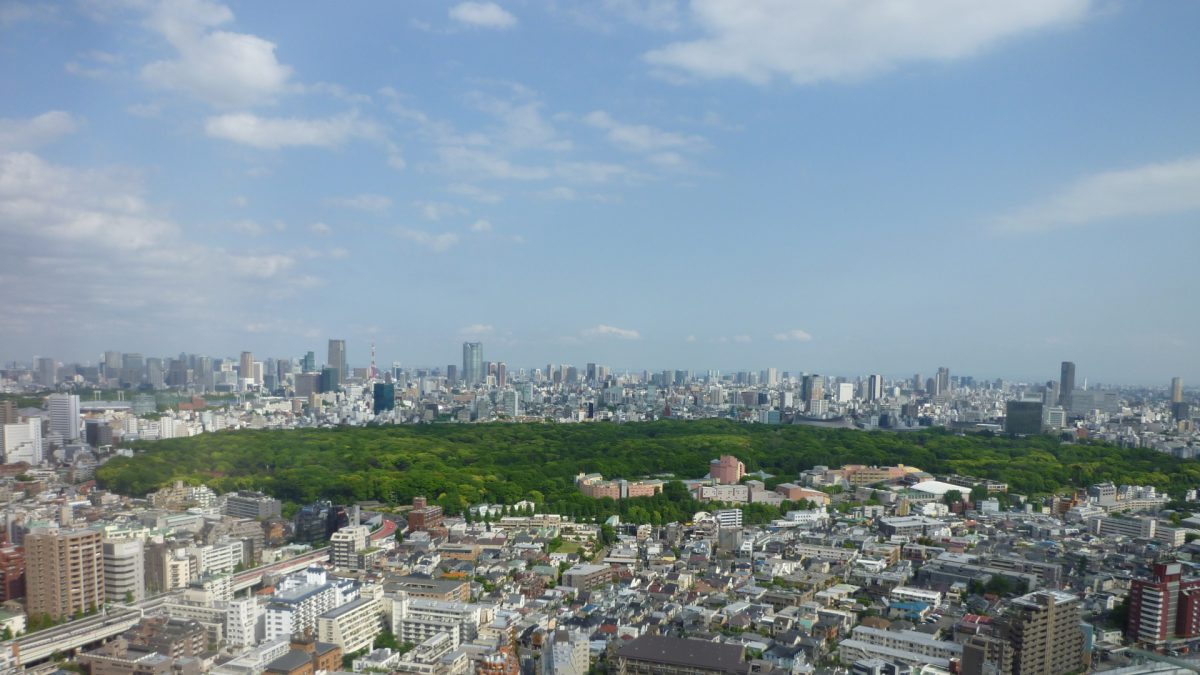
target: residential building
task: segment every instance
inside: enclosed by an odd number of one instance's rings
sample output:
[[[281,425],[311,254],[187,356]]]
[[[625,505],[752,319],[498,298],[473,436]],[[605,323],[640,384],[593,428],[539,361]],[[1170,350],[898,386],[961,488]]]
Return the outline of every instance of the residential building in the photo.
[[[1013,649],[1013,675],[1057,675],[1085,671],[1084,634],[1081,627],[1079,598],[1069,593],[1053,590],[1040,590],[1015,599],[1012,604],[1013,613],[1009,619],[1009,634]]]
[[[56,620],[101,608],[105,601],[105,572],[101,533],[93,529],[60,530],[46,528],[33,530],[25,538],[27,598],[28,613],[32,615],[48,615]]]
[[[1182,565],[1176,562],[1154,564],[1151,578],[1132,580],[1129,597],[1129,611],[1125,636],[1131,641],[1154,647],[1160,647],[1175,639],[1192,639],[1200,636],[1200,577],[1184,578]]]

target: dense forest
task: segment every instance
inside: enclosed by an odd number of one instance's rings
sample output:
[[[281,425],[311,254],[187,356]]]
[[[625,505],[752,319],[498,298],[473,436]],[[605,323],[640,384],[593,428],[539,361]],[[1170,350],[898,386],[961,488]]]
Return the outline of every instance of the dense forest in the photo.
[[[721,454],[736,454],[751,472],[762,470],[776,476],[768,485],[795,479],[799,471],[820,465],[904,463],[936,474],[960,473],[1006,481],[1013,492],[1036,495],[1100,481],[1156,485],[1175,494],[1200,485],[1200,462],[1177,459],[1151,450],[1125,449],[1101,443],[1064,443],[1054,436],[1015,438],[985,434],[959,435],[940,429],[899,434],[809,427],[745,424],[717,420],[619,424],[514,424],[393,426],[275,431],[235,431],[138,444],[134,458],[113,458],[96,472],[101,485],[120,493],[139,496],[178,479],[206,483],[219,492],[241,489],[262,490],[294,505],[322,498],[344,503],[366,500],[405,504],[414,496],[425,495],[455,514],[474,502],[511,504],[526,498],[556,512],[584,516],[619,514],[635,522],[669,521],[696,508],[679,483],[670,484],[664,496],[616,502],[584,498],[572,482],[578,472],[598,472],[611,479],[670,474],[680,479],[704,477],[710,460]],[[772,514],[755,512],[756,521]]]

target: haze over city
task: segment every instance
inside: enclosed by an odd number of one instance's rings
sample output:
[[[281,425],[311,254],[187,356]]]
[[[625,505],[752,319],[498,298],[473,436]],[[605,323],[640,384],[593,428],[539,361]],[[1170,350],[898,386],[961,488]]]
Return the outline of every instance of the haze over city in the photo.
[[[609,2],[600,3],[354,3],[330,11],[286,3],[4,3],[0,16],[0,273],[0,359],[26,362],[39,355],[94,364],[105,350],[299,356],[333,336],[346,338],[351,364],[365,365],[373,341],[382,363],[452,363],[462,340],[485,340],[490,357],[516,364],[599,361],[620,368],[758,369],[903,375],[944,365],[983,377],[1053,379],[1060,361],[1072,359],[1096,381],[1163,385],[1174,375],[1198,382],[1200,319],[1187,305],[1200,232],[1199,90],[1195,86],[1197,4],[1050,0],[981,5],[927,2],[843,10],[835,3]]]

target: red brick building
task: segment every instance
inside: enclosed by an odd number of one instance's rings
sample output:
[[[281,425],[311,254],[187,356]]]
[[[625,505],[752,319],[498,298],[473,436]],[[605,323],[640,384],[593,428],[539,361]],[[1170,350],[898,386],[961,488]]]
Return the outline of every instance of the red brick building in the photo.
[[[426,497],[414,497],[412,508],[407,514],[408,528],[409,532],[434,530],[442,528],[444,519],[443,510],[440,506],[428,505]]]
[[[1154,564],[1152,579],[1137,579],[1132,582],[1129,600],[1129,612],[1126,636],[1132,641],[1153,647],[1161,647],[1170,641],[1178,639],[1192,639],[1200,636],[1200,578],[1183,579],[1182,567],[1178,562]]]

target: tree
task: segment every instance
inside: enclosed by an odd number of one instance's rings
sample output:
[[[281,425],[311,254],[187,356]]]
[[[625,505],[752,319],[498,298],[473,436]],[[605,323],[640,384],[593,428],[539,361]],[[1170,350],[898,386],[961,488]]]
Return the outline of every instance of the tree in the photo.
[[[953,506],[962,501],[962,493],[958,490],[949,490],[944,495],[944,501],[947,506]]]
[[[385,627],[383,631],[376,637],[372,648],[379,649],[384,648],[398,650],[400,646],[396,637],[392,631]]]

